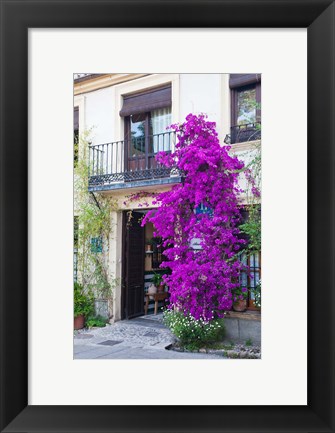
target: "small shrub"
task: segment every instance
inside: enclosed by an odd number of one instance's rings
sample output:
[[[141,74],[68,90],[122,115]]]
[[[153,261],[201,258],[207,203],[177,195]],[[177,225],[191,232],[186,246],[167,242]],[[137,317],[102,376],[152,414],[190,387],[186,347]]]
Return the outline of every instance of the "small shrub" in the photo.
[[[107,319],[104,318],[98,315],[99,316],[90,316],[86,321],[86,326],[91,328],[92,327],[105,327],[107,322]]]
[[[94,307],[94,300],[93,295],[89,293],[85,293],[83,288],[80,284],[76,283],[74,283],[74,317],[79,317],[77,316],[83,315],[87,317],[91,314],[92,314]]]
[[[249,347],[253,345],[253,343],[251,339],[252,338],[248,338],[246,341],[245,346]]]
[[[181,345],[190,350],[195,350],[214,342],[222,340],[224,336],[224,326],[223,319],[213,319],[210,321],[206,322],[202,319],[196,320],[190,315],[185,315],[181,312],[173,310],[166,310],[164,313],[164,322],[175,336],[179,339]]]
[[[198,351],[199,347],[199,346],[198,342],[191,342],[193,343],[189,343],[185,344],[184,349],[185,349],[192,352],[194,351]]]

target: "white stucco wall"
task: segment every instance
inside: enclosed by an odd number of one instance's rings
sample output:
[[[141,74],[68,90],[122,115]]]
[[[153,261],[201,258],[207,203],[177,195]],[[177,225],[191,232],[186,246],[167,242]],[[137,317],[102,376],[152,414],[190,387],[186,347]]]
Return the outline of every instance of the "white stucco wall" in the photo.
[[[93,127],[92,136],[92,140],[93,144],[107,143],[108,142],[114,141],[114,119],[116,114],[114,104],[114,88],[112,87],[107,88],[88,93],[85,96],[85,130]]]
[[[172,122],[183,122],[188,113],[208,113],[209,119],[216,122],[221,140],[229,132],[230,116],[230,95],[228,83],[229,74],[151,74],[153,75],[83,94],[75,97],[75,103],[80,98],[84,98],[85,102],[79,108],[81,118],[80,131],[94,127],[92,136],[93,144],[97,144],[120,140],[123,136],[122,120],[119,115],[122,104],[120,95],[160,84],[160,82],[168,81],[172,82]],[[84,109],[84,115],[80,112]]]
[[[227,132],[227,127],[229,123],[228,113],[226,109],[229,104],[228,74],[180,74],[180,116],[182,121],[190,113],[198,114],[202,113],[206,113],[211,121],[215,121],[217,125],[217,129],[221,139]]]

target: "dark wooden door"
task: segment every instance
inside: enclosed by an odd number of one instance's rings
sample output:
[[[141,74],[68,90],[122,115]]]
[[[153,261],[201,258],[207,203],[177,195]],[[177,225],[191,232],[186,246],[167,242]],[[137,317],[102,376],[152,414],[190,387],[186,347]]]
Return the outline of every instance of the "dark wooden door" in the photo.
[[[124,295],[123,306],[124,307],[123,318],[129,319],[144,314],[144,260],[145,240],[144,227],[141,227],[140,219],[144,216],[140,213],[136,212],[132,212],[132,218],[130,224],[124,224],[124,272],[123,297]],[[124,216],[125,222],[127,219],[126,212]]]

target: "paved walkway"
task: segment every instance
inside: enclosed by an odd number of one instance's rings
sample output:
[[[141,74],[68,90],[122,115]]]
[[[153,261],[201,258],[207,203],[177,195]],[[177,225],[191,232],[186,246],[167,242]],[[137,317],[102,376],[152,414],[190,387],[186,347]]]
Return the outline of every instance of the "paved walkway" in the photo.
[[[164,325],[162,321],[162,314],[144,316],[129,320],[120,321],[102,328],[98,328],[86,330],[76,331],[74,337],[74,359],[222,359],[222,357],[212,354],[181,352],[177,352],[164,349],[176,339]]]

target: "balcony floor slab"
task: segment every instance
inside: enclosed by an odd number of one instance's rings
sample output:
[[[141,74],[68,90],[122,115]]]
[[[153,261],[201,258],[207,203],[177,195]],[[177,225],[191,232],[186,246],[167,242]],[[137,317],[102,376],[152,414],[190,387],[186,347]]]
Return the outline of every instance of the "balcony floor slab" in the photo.
[[[172,176],[174,177],[160,178],[151,179],[143,180],[139,180],[127,182],[115,182],[103,185],[89,186],[88,189],[89,192],[94,192],[118,190],[143,187],[154,186],[167,185],[171,185],[176,184],[181,182],[181,176]]]

